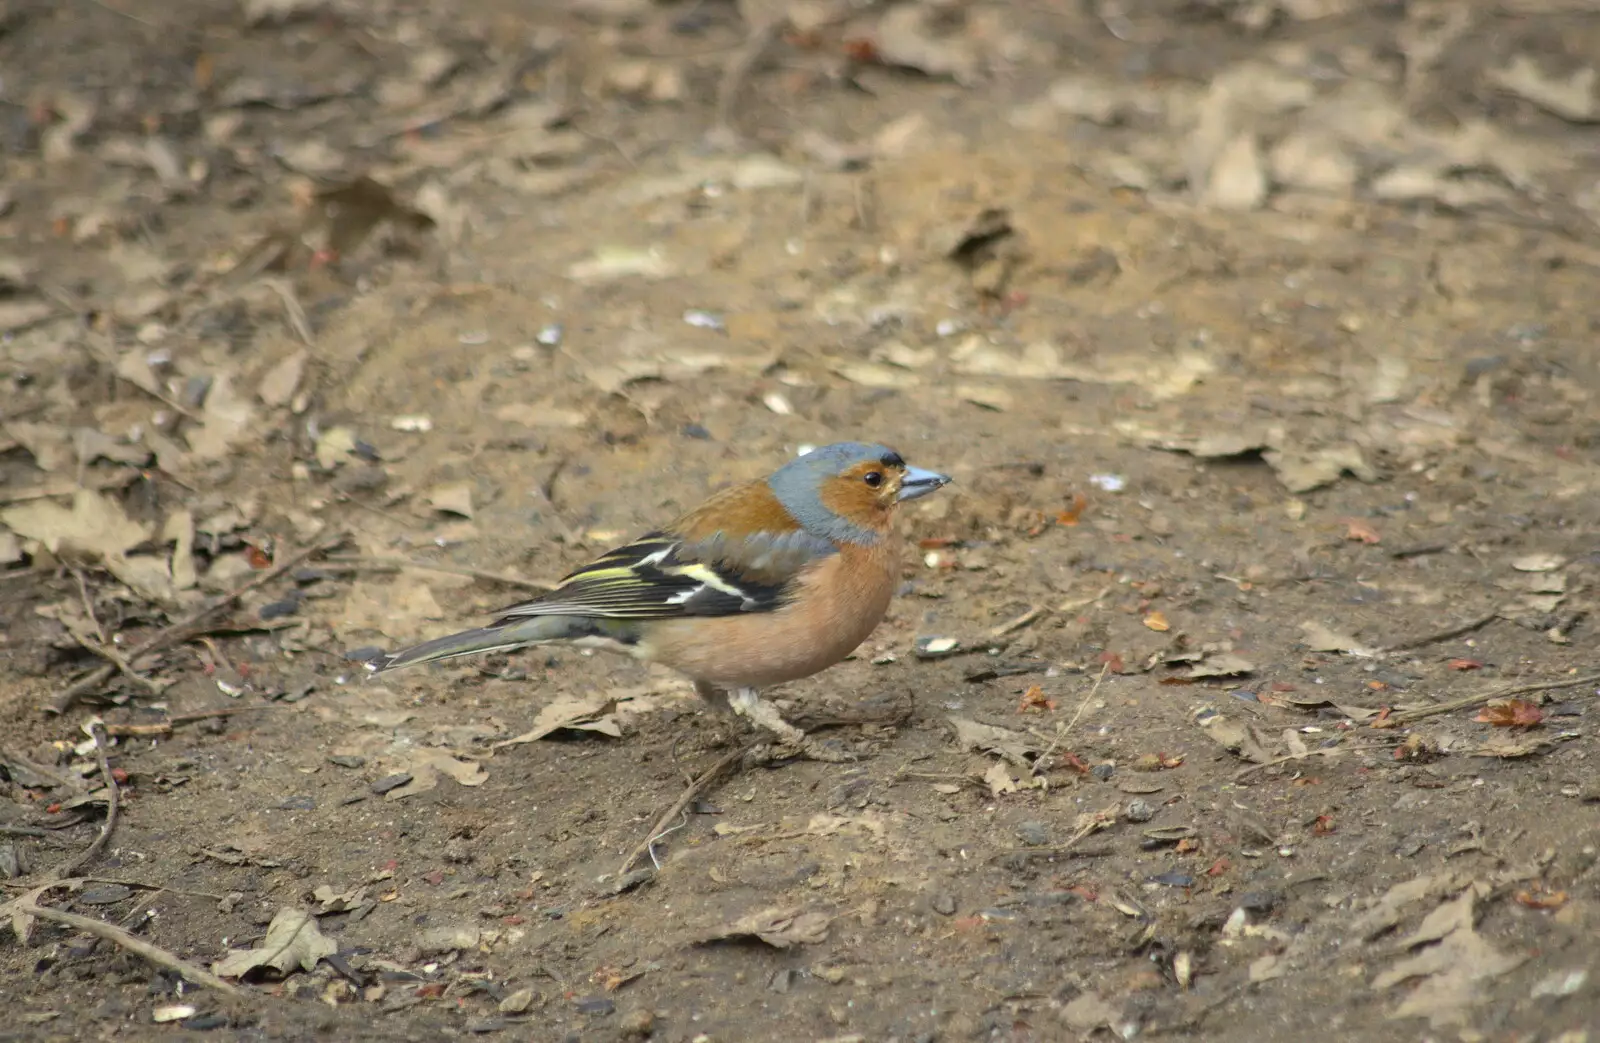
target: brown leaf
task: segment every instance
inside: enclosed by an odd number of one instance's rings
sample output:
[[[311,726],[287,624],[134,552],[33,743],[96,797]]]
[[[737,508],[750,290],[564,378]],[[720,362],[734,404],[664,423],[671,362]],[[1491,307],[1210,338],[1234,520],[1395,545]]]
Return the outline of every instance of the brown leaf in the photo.
[[[1143,625],[1152,631],[1163,632],[1170,630],[1170,624],[1162,612],[1158,611],[1151,611],[1142,621]]]
[[[1531,727],[1541,724],[1543,720],[1543,713],[1537,706],[1525,700],[1512,699],[1487,705],[1474,720],[1480,723],[1486,723],[1499,727]]]
[[[614,738],[621,737],[621,728],[615,713],[617,699],[600,692],[585,698],[560,698],[542,708],[528,731],[511,738],[497,742],[491,748],[495,750],[514,745],[537,741],[561,730],[595,732]]]
[[[231,950],[227,956],[213,964],[212,971],[220,977],[239,977],[259,967],[270,968],[285,976],[296,968],[310,972],[319,961],[337,952],[337,943],[321,934],[310,911],[297,908],[283,908],[274,916],[260,945],[250,950]]]
[[[1369,522],[1358,518],[1344,518],[1339,520],[1346,526],[1344,538],[1351,541],[1357,541],[1370,545],[1381,543],[1381,536]]]

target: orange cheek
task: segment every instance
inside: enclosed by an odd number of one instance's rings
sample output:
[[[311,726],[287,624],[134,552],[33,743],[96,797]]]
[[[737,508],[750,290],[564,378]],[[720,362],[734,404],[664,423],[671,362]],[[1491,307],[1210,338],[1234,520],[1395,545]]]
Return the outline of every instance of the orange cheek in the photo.
[[[821,492],[820,499],[829,510],[843,517],[853,519],[868,519],[880,516],[886,508],[879,500],[879,491],[870,488],[864,482],[840,480],[828,484]]]

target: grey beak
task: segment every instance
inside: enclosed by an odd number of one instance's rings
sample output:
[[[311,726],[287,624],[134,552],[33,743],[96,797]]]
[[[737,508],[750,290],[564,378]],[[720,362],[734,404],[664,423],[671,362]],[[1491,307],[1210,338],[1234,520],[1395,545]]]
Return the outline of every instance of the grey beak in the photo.
[[[943,474],[915,467],[907,467],[903,478],[898,496],[898,501],[909,501],[929,494],[952,482],[952,478]]]

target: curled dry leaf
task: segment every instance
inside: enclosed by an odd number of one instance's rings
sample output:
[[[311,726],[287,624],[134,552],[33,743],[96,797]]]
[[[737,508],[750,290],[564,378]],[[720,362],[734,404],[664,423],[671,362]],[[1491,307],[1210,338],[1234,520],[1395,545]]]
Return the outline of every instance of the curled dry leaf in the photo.
[[[230,950],[227,956],[213,964],[212,971],[220,977],[241,977],[258,968],[268,968],[286,976],[295,969],[311,972],[319,961],[337,952],[338,946],[334,941],[322,935],[309,911],[297,908],[283,908],[274,916],[260,945],[250,950]]]
[[[395,769],[396,774],[410,774],[411,781],[384,794],[386,800],[396,800],[436,789],[441,776],[448,776],[461,785],[471,787],[480,785],[487,780],[487,772],[480,763],[460,759],[441,749],[424,748],[414,750],[401,766]]]
[[[621,737],[620,723],[615,713],[618,700],[603,693],[595,693],[587,697],[558,699],[542,708],[536,717],[531,729],[512,738],[496,742],[491,749],[497,750],[509,746],[537,741],[561,730],[592,732],[615,738]]]
[[[694,940],[695,945],[732,941],[757,940],[778,949],[786,949],[798,944],[819,944],[825,940],[831,917],[825,913],[801,911],[797,908],[772,907],[741,917],[730,923],[716,927]]]
[[[1502,702],[1492,703],[1485,707],[1474,719],[1477,723],[1486,723],[1498,727],[1532,727],[1543,723],[1544,713],[1535,705],[1523,699],[1511,699]]]
[[[1033,738],[1025,733],[982,723],[971,719],[951,715],[947,718],[955,729],[957,744],[963,749],[996,754],[1016,767],[1030,769],[1034,758],[1041,752],[1042,748]]]

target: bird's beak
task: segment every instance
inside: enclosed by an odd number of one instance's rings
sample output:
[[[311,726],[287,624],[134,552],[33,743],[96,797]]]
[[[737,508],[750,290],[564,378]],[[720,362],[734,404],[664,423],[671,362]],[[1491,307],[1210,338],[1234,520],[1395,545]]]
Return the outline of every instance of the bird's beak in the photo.
[[[907,467],[902,481],[897,499],[902,502],[916,499],[931,493],[950,483],[953,479],[946,475],[915,467]]]

